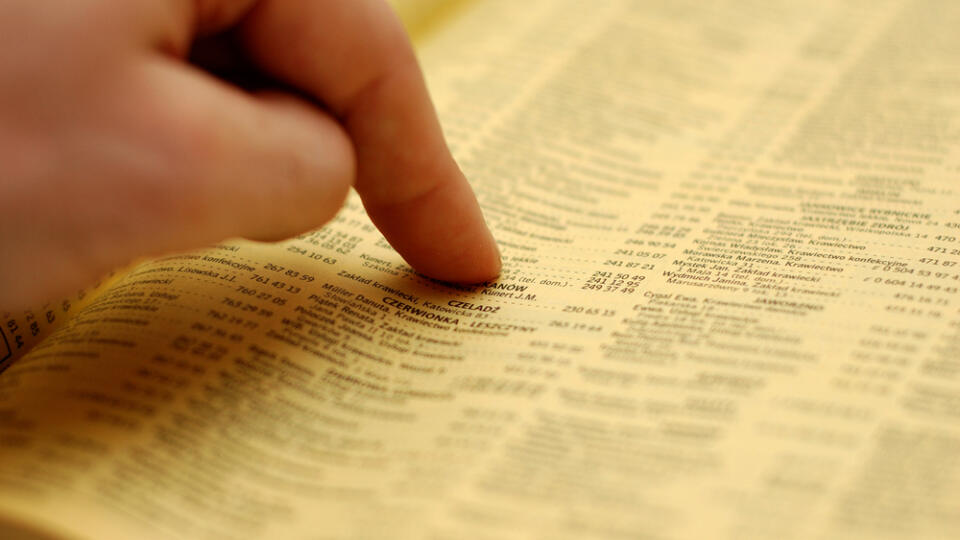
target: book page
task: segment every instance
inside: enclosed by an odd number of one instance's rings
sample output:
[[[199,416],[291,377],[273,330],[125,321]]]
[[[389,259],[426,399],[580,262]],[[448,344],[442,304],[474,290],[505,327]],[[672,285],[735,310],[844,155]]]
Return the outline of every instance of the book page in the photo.
[[[717,2],[528,0],[474,1],[421,45],[422,60],[453,151],[473,184],[505,256],[502,277],[474,287],[452,287],[419,277],[384,242],[354,198],[329,226],[281,244],[233,243],[141,264],[0,376],[0,515],[70,538],[537,539],[942,539],[960,536],[960,192],[960,63],[960,4],[927,0]]]
[[[54,302],[48,302],[35,309],[30,309],[19,312],[0,311],[0,374],[35,345],[41,341],[62,323],[76,313],[112,283],[118,273],[114,272],[109,274],[96,283],[65,299]]]
[[[442,27],[461,10],[476,0],[388,0],[389,4],[394,8],[413,40],[419,42],[427,38],[436,30]]]

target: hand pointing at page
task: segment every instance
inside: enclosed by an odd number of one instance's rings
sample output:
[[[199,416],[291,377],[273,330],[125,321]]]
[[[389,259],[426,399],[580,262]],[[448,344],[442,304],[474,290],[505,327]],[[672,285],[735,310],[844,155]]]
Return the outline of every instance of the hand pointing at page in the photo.
[[[497,250],[469,186],[448,151],[409,42],[389,7],[380,0],[5,0],[0,9],[0,308],[17,308],[68,293],[139,256],[193,248],[235,236],[263,239],[285,238],[321,225],[336,214],[351,184],[356,187],[372,220],[411,265],[431,278],[472,283],[494,277],[500,269]],[[251,94],[187,62],[195,38],[228,32],[252,65],[295,91]]]

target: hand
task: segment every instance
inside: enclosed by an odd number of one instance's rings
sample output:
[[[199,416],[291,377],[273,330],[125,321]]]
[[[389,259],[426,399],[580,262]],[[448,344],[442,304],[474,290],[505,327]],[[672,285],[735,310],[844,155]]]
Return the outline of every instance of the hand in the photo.
[[[412,266],[428,276],[452,282],[478,282],[499,273],[499,255],[470,188],[448,151],[408,39],[389,7],[378,0],[6,0],[0,3],[0,308],[15,309],[71,292],[137,257],[199,247],[233,236],[276,240],[318,227],[335,215],[353,183],[376,226]],[[230,35],[250,64],[296,91],[249,93],[188,62],[196,37]]]

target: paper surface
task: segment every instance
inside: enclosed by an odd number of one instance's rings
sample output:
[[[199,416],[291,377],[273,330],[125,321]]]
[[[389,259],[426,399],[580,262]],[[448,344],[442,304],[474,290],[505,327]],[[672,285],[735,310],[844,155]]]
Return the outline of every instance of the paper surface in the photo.
[[[486,0],[473,3],[421,45],[421,55],[452,149],[475,188],[505,256],[501,279],[475,288],[453,288],[415,276],[369,223],[356,199],[327,228],[279,245],[238,243],[141,264],[0,377],[0,512],[64,535],[82,538],[725,539],[946,539],[960,536],[960,241],[959,6],[945,1],[741,2]]]

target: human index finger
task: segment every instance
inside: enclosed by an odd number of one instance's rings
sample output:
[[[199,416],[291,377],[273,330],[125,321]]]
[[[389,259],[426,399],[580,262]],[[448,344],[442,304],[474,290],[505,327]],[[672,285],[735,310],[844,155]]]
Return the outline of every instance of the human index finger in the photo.
[[[451,282],[477,282],[495,277],[501,268],[498,251],[470,187],[448,150],[411,45],[393,11],[381,0],[263,0],[255,6],[242,23],[242,37],[251,57],[264,70],[312,95],[329,107],[343,123],[354,143],[358,165],[356,187],[370,216],[388,240],[415,269],[431,277]]]

